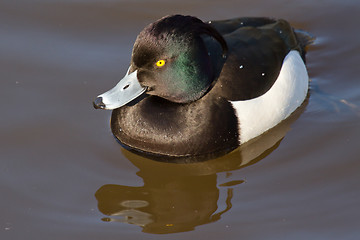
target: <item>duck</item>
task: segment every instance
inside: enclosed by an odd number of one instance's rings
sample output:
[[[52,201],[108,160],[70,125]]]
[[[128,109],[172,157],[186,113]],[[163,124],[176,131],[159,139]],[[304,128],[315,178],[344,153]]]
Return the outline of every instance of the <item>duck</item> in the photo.
[[[312,43],[314,38],[307,32],[295,29],[285,20],[262,17],[244,17],[226,20],[209,21],[205,22],[196,17],[176,14],[164,17],[148,25],[140,32],[135,41],[128,70],[124,77],[110,90],[97,96],[93,102],[94,108],[112,110],[110,124],[112,133],[123,147],[135,153],[155,156],[178,157],[190,157],[225,154],[268,131],[290,116],[304,101],[308,93],[309,78],[305,61],[306,48]]]

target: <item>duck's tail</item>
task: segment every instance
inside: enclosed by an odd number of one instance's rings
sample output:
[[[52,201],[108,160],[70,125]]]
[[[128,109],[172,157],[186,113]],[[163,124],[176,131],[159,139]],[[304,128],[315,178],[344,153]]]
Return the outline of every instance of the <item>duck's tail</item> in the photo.
[[[299,43],[302,54],[301,55],[305,62],[305,55],[307,51],[307,47],[312,44],[313,44],[316,38],[316,37],[309,33],[303,30],[299,29],[294,29],[295,34],[297,39]]]

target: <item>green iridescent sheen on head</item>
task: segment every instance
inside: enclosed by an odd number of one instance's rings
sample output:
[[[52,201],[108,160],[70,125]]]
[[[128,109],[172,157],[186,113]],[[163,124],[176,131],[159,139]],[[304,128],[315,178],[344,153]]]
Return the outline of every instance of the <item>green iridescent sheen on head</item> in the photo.
[[[212,73],[209,60],[207,54],[202,54],[202,52],[197,49],[186,49],[187,51],[180,52],[176,59],[168,69],[169,78],[167,79],[168,81],[169,90],[172,92],[177,92],[178,97],[185,99],[194,100],[204,93],[212,82]]]
[[[139,35],[134,45],[131,67],[133,71],[138,69],[138,78],[140,83],[144,86],[148,88],[148,94],[156,95],[174,102],[185,103],[197,100],[202,97],[209,88],[214,80],[212,63],[201,35],[206,34],[210,35],[211,31],[215,31],[214,35],[218,38],[222,39],[218,33],[208,25],[193,17],[176,15],[164,18],[146,27]],[[165,64],[160,67],[155,64],[160,60],[165,60]],[[223,40],[222,46],[222,47],[225,43]]]

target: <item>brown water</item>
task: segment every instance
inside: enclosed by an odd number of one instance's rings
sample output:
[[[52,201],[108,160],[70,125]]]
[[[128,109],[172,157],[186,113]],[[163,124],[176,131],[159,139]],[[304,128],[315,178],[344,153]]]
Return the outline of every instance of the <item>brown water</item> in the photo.
[[[360,109],[360,79],[359,74],[360,52],[359,16],[360,2],[356,0],[290,1],[281,0],[237,1],[141,1],[107,0],[103,1],[69,0],[42,0],[24,1],[1,0],[0,5],[0,59],[1,103],[0,188],[1,192],[0,239],[260,239],[360,239]],[[113,86],[125,73],[129,62],[132,45],[138,32],[147,24],[165,15],[173,13],[191,14],[206,20],[223,19],[241,16],[269,16],[288,19],[295,27],[305,29],[318,37],[307,56],[311,87],[308,101],[289,119],[265,135],[222,158],[195,164],[169,164],[156,162],[136,156],[122,149],[112,136],[109,127],[110,112],[94,110],[91,103],[95,96]]]

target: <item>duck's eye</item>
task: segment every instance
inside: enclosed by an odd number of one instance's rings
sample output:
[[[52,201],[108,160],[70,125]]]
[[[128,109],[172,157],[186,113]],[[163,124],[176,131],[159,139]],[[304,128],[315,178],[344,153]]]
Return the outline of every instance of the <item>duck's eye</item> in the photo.
[[[164,61],[166,60],[160,60],[156,62],[156,66],[159,67],[160,67],[164,66],[166,62]]]

